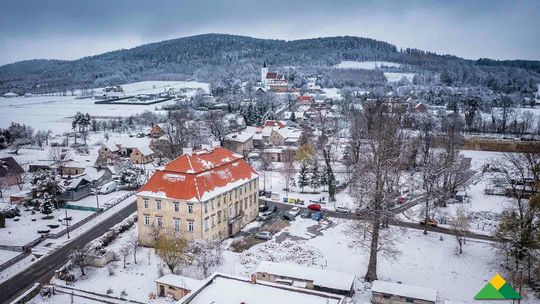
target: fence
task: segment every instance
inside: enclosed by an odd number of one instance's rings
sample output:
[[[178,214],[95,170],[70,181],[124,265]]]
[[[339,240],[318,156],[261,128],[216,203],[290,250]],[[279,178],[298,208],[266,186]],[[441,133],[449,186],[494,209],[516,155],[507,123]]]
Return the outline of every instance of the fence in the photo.
[[[40,283],[35,283],[31,288],[26,291],[21,295],[18,297],[13,301],[9,304],[20,304],[25,303],[30,300],[36,295],[38,294],[41,288]]]
[[[74,230],[85,224],[96,217],[101,213],[97,212],[80,221],[70,226],[70,230]],[[115,200],[113,204],[109,204],[106,209],[108,209],[123,201],[134,194],[135,194],[135,190],[127,193],[121,197]],[[61,237],[67,234],[67,229],[66,229],[54,234],[48,234],[47,237],[56,239]],[[78,206],[81,207],[83,206]]]
[[[13,265],[26,257],[31,253],[27,252],[21,252],[23,253],[19,254],[11,259],[1,264],[0,265],[0,271],[2,271]]]

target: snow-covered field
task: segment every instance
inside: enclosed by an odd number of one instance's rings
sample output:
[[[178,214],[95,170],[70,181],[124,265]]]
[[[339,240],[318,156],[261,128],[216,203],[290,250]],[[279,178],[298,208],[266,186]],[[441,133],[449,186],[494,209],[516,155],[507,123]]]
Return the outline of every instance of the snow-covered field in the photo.
[[[340,63],[334,66],[334,67],[338,68],[351,69],[368,69],[387,68],[385,67],[392,68],[396,68],[401,66],[401,64],[392,62],[378,61],[341,61]]]
[[[22,253],[8,250],[0,250],[0,264],[2,264],[15,257],[20,254]]]
[[[400,81],[403,77],[412,83],[415,73],[410,73],[390,72],[384,72],[384,75],[389,83],[396,82]]]
[[[76,99],[76,96],[45,96],[39,97],[0,98],[0,128],[8,127],[11,122],[16,122],[25,124],[30,126],[37,130],[43,129],[47,130],[50,129],[56,134],[71,130],[71,118],[79,111],[84,113],[88,113],[93,117],[99,118],[122,117],[139,114],[145,111],[154,111],[170,103],[175,103],[171,100],[163,103],[152,105],[129,105],[95,104],[95,100],[91,98],[85,99]],[[188,94],[193,94],[197,88],[208,91],[208,84],[199,82],[165,81],[147,81],[122,85],[126,94],[141,94],[160,93],[172,88],[178,89],[185,88],[195,88]]]
[[[383,257],[379,259],[379,276],[381,280],[400,281],[404,283],[438,290],[441,303],[445,300],[468,303],[473,303],[473,297],[495,273],[505,274],[501,267],[495,249],[491,243],[468,240],[461,255],[456,252],[456,240],[450,236],[435,233],[424,235],[419,230],[391,228],[395,234],[399,236],[396,246],[400,253],[395,260]],[[319,223],[306,219],[298,219],[274,236],[272,240],[256,245],[241,253],[236,253],[228,250],[224,252],[224,263],[216,271],[247,277],[253,272],[261,259],[286,263],[298,263],[320,268],[322,264],[326,269],[353,274],[357,276],[355,303],[369,303],[371,294],[369,283],[364,283],[362,278],[366,270],[368,258],[368,250],[353,241],[358,237],[350,233],[352,221],[339,219],[324,220]],[[114,274],[110,275],[107,268],[89,268],[87,275],[75,282],[73,287],[105,294],[110,287],[113,296],[117,296],[125,290],[128,299],[146,302],[150,292],[156,292],[154,280],[168,271],[151,248],[142,248],[138,253],[138,263],[134,265],[132,256],[127,258],[128,264],[125,270],[118,261]],[[107,249],[118,250],[137,231],[133,228],[112,243]],[[38,295],[32,303],[68,303],[64,297],[54,297],[47,301],[40,300]],[[202,278],[191,266],[183,270],[181,274],[195,278]],[[152,303],[165,303],[163,298],[159,298]],[[530,300],[526,303],[540,303],[538,300]],[[229,245],[235,239],[224,242]],[[64,283],[56,280],[59,285]]]

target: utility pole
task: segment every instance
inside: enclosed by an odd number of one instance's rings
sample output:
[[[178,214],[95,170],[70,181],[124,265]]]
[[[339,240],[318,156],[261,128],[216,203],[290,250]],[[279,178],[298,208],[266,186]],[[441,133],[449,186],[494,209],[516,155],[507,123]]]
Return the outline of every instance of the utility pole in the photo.
[[[70,225],[70,221],[73,219],[70,217],[68,217],[67,210],[67,205],[65,208],[65,217],[66,218],[62,219],[62,223],[65,227],[66,225],[67,237],[69,240],[70,238],[69,229]]]

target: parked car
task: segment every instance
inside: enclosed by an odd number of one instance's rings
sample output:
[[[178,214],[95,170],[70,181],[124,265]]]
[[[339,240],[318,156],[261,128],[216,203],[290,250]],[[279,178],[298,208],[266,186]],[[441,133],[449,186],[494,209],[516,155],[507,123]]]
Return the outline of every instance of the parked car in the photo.
[[[288,213],[295,217],[300,213],[300,211],[299,207],[293,207]]]
[[[320,211],[321,209],[321,205],[319,204],[311,204],[306,207],[310,210],[315,211]]]
[[[404,194],[400,196],[396,199],[396,203],[403,204],[408,201],[409,197],[409,195],[408,194]]]
[[[276,205],[272,206],[269,210],[269,212],[274,213],[278,211],[278,207]]]
[[[284,220],[293,221],[295,220],[295,216],[289,213],[284,213],[282,216],[282,217]]]
[[[338,206],[335,208],[336,212],[340,213],[347,214],[349,213],[349,209],[345,207],[341,206]]]
[[[420,226],[421,225],[425,225],[427,224],[429,226],[436,227],[438,226],[438,222],[434,219],[423,219],[419,221]]]
[[[266,204],[260,204],[259,207],[259,212],[264,212],[269,210],[269,206]]]
[[[308,210],[304,210],[300,213],[300,217],[303,218],[311,218],[311,212]]]
[[[265,190],[259,190],[259,194],[260,198],[261,196],[265,196],[266,192]]]
[[[259,239],[268,240],[272,238],[272,236],[270,232],[266,231],[261,231],[259,232],[254,236]]]
[[[118,185],[116,181],[112,181],[110,182],[105,184],[100,188],[99,193],[102,194],[108,194],[113,192],[117,190],[117,185]]]
[[[313,214],[312,212],[311,218],[316,221],[320,221],[323,217],[323,213],[321,212],[314,212]]]
[[[257,220],[260,221],[265,221],[270,217],[272,213],[268,211],[264,212],[260,212],[257,217]]]

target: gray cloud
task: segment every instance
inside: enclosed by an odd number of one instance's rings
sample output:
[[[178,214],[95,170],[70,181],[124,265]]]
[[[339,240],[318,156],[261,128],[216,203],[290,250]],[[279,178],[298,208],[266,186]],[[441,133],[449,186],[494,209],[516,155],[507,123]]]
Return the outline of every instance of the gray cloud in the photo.
[[[210,32],[246,35],[263,38],[296,39],[324,36],[349,35],[368,37],[390,42],[400,47],[414,47],[439,53],[447,53],[474,59],[482,57],[501,59],[540,59],[540,1],[533,0],[525,1],[375,1],[273,0],[271,5],[266,1],[232,0],[228,1],[212,0],[112,0],[74,1],[70,0],[30,1],[0,0],[0,65],[20,60],[38,58],[74,59],[121,48],[129,48],[145,43]]]

